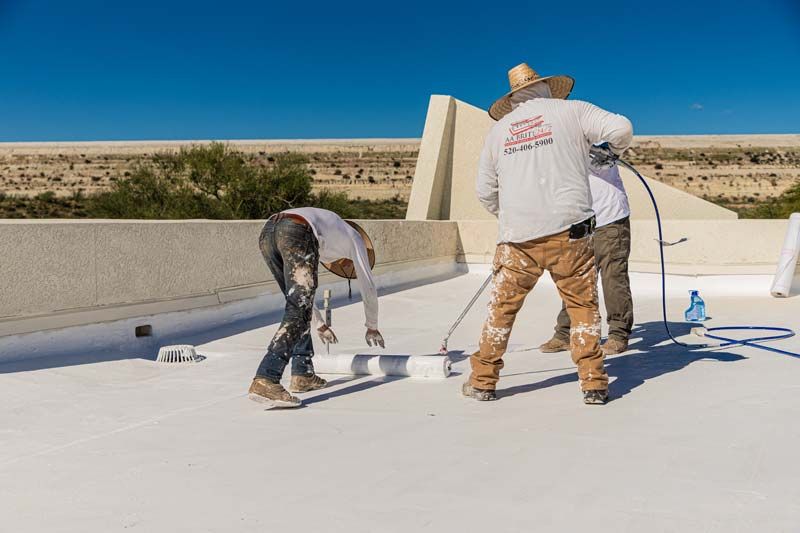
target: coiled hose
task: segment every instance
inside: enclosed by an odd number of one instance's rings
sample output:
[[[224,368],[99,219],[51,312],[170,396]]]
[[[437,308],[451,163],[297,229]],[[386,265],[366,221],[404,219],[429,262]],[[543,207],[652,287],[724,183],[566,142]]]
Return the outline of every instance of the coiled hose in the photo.
[[[762,345],[756,343],[784,339],[795,336],[795,332],[788,328],[769,326],[754,326],[750,325],[736,326],[724,326],[708,328],[703,328],[702,336],[723,342],[719,345],[697,344],[689,345],[677,340],[670,330],[667,318],[666,295],[666,282],[663,235],[660,215],[657,203],[651,189],[642,175],[632,165],[621,159],[616,159],[617,162],[630,170],[638,177],[648,194],[654,209],[657,224],[660,260],[662,312],[663,321],[666,332],[672,342],[680,346],[696,348],[741,345],[748,346],[793,357],[800,358],[800,353],[793,352]],[[776,332],[779,334],[739,339],[735,339],[710,333],[722,331],[763,331]]]

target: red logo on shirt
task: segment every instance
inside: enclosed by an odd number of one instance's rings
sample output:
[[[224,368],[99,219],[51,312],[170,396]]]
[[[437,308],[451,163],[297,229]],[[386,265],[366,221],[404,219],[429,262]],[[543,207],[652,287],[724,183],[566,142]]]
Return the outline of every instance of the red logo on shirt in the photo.
[[[518,135],[522,133],[530,130],[543,124],[542,115],[526,119],[516,122],[510,124],[509,133],[513,136]]]
[[[505,138],[504,146],[506,147],[533,142],[545,138],[549,138],[551,141],[546,144],[552,144],[552,126],[549,124],[541,124],[522,132]]]

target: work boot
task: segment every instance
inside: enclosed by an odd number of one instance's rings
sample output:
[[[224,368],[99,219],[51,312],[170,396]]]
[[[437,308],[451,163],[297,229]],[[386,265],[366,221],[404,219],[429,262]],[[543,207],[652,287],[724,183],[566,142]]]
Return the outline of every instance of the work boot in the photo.
[[[274,407],[293,408],[301,406],[302,403],[300,399],[293,396],[288,392],[284,388],[280,383],[274,383],[264,378],[257,377],[254,378],[250,387],[248,396],[251,400],[268,405],[270,407]]]
[[[602,405],[608,402],[608,390],[587,390],[583,391],[584,403],[590,405],[595,404]]]
[[[497,399],[496,394],[494,390],[485,390],[479,389],[472,387],[469,381],[468,381],[463,384],[462,389],[462,394],[466,397],[475,399],[479,401],[493,401]]]
[[[312,391],[322,389],[327,385],[327,381],[316,375],[312,375],[308,376],[304,375],[292,375],[289,390],[294,393],[299,393]]]
[[[628,350],[628,342],[626,338],[625,340],[609,337],[606,342],[602,344],[601,349],[604,355],[614,355],[622,353]]]
[[[570,346],[569,342],[555,336],[548,341],[540,346],[539,349],[542,353],[553,353],[565,351],[569,350]]]

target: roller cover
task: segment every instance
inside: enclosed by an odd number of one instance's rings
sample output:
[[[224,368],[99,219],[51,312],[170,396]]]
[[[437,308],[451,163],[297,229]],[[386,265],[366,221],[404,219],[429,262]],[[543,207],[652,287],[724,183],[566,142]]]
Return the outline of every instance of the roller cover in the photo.
[[[789,297],[800,251],[800,213],[793,213],[789,219],[789,223],[783,247],[780,256],[777,270],[771,290],[771,294],[775,297]]]
[[[412,356],[406,355],[390,355],[343,354],[339,355],[317,355],[313,360],[315,371],[320,374],[375,375],[416,377],[423,378],[446,378],[450,375],[451,362],[447,356],[437,355]]]

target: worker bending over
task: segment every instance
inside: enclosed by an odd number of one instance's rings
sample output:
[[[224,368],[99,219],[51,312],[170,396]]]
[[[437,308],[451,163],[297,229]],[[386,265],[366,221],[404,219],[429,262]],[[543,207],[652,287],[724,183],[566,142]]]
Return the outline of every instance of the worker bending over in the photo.
[[[324,322],[314,303],[315,292],[318,284],[318,266],[320,262],[335,275],[358,280],[366,317],[366,341],[369,346],[384,346],[384,341],[378,329],[378,301],[376,288],[371,271],[375,261],[374,249],[366,232],[354,222],[344,220],[331,211],[314,208],[301,208],[284,211],[269,218],[260,235],[259,244],[262,255],[286,299],[285,312],[280,326],[274,336],[250,386],[249,396],[252,400],[278,407],[299,407],[301,400],[290,394],[280,383],[286,365],[292,358],[292,373],[290,388],[291,392],[305,392],[323,388],[328,383],[314,373],[312,358],[314,354],[311,336],[312,322],[322,342],[335,344],[338,340],[334,333]]]

